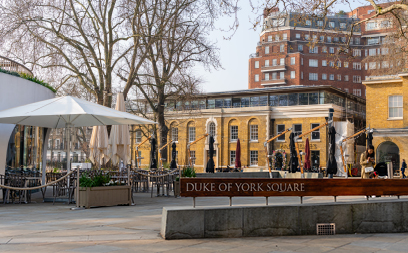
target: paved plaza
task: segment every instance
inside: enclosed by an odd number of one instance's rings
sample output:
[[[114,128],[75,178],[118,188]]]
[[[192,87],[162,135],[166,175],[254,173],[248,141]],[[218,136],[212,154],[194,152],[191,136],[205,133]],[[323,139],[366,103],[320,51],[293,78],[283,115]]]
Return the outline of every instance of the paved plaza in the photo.
[[[161,214],[163,206],[192,206],[192,198],[157,197],[151,198],[149,193],[139,193],[135,195],[136,206],[128,206],[107,207],[73,211],[69,208],[75,206],[61,203],[41,203],[39,198],[37,203],[23,204],[0,204],[0,252],[195,252],[303,252],[408,252],[408,234],[364,234],[321,236],[265,237],[175,240],[163,240],[159,234],[161,225]],[[198,198],[197,203],[197,209],[201,206],[226,206],[230,203],[228,198]],[[265,205],[265,198],[233,198],[233,205]],[[269,199],[269,205],[299,204],[299,197],[278,197]],[[309,197],[304,199],[305,204],[334,202],[332,197]],[[337,202],[356,201],[364,201],[364,197],[339,197]],[[369,200],[370,201],[385,201],[391,199],[383,197]]]

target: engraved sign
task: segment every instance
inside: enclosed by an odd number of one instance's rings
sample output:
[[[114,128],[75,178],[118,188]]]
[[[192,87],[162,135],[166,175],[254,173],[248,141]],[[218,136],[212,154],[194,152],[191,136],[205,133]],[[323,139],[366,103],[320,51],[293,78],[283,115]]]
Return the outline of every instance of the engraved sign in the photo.
[[[188,197],[206,197],[227,196],[231,197],[238,196],[263,196],[267,197],[272,196],[347,196],[360,195],[364,196],[373,195],[408,195],[408,180],[396,179],[325,179],[287,179],[253,178],[182,178],[180,181],[181,196]]]

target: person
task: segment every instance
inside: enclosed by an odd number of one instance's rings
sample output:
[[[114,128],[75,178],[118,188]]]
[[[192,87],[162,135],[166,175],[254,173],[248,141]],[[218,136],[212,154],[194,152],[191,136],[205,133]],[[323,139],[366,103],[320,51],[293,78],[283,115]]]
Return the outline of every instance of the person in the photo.
[[[405,159],[402,159],[403,163],[402,161],[401,172],[402,178],[406,178],[405,174],[405,170],[407,167],[407,163],[406,165]]]
[[[369,146],[368,146],[366,151],[362,153],[360,158],[361,170],[361,177],[364,179],[369,179],[370,177],[370,172],[366,173],[365,170],[366,167],[372,167],[374,168],[375,161],[374,156],[375,158],[374,148],[375,147],[371,145]]]

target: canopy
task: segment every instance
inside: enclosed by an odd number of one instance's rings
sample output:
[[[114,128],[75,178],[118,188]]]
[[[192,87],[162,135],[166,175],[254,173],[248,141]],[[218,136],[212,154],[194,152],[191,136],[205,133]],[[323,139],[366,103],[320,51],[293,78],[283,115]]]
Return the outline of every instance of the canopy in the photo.
[[[338,169],[337,164],[335,157],[335,141],[336,133],[334,125],[329,128],[328,137],[328,142],[329,146],[328,150],[329,154],[328,153],[327,170],[327,174],[336,174]]]
[[[235,168],[241,168],[241,162],[240,157],[241,153],[240,146],[240,141],[239,139],[237,140],[236,149],[235,165]]]
[[[103,125],[141,124],[157,124],[154,122],[132,114],[115,110],[107,107],[70,96],[61,97],[55,98],[0,111],[0,123],[25,125],[49,128],[66,128],[68,123],[77,127]]]
[[[214,153],[214,139],[212,135],[210,135],[209,140],[209,159],[207,163],[206,170],[207,173],[214,173],[215,164],[213,159]]]
[[[289,173],[296,173],[297,169],[299,165],[296,148],[295,146],[295,142],[294,137],[295,139],[295,134],[292,132],[290,135],[289,140],[290,138],[290,156],[289,169]]]
[[[306,152],[305,157],[304,167],[308,172],[311,168],[311,164],[310,159],[311,154],[309,142],[309,141],[308,137],[306,140],[305,149],[305,154]]]
[[[109,156],[111,159],[113,164],[118,164],[122,159],[126,165],[130,163],[130,138],[129,129],[128,125],[113,125],[111,131],[109,138]],[[115,109],[118,111],[125,112],[126,110],[124,98],[122,93],[118,93],[116,103]]]

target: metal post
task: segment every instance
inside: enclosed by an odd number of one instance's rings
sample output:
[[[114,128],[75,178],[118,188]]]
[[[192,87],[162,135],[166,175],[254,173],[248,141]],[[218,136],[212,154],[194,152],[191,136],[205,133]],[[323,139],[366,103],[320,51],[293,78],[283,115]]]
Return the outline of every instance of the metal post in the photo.
[[[196,199],[197,198],[193,197],[193,208],[195,208],[196,204]]]
[[[397,198],[400,199],[400,196],[398,194]]]
[[[337,202],[337,198],[338,197],[334,196],[334,202]]]
[[[301,196],[300,199],[300,203],[303,204],[303,196]]]
[[[266,206],[268,206],[268,197],[266,197]]]
[[[232,206],[232,197],[229,197],[229,205]]]

